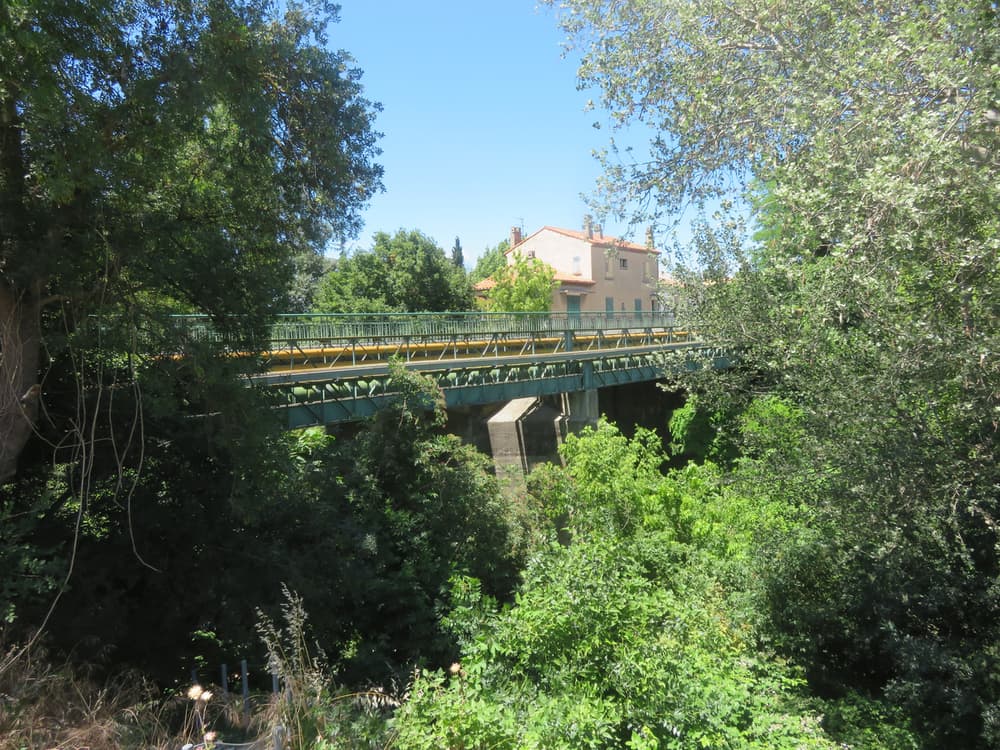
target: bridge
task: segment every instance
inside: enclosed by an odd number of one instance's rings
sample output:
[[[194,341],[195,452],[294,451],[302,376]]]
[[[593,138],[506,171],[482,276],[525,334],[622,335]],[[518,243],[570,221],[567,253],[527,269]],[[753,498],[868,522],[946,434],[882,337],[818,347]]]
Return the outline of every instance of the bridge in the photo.
[[[403,363],[406,368],[430,377],[441,388],[447,408],[497,403],[562,394],[588,394],[604,387],[662,379],[672,367],[728,367],[727,353],[704,344],[693,330],[678,325],[670,312],[599,313],[421,313],[281,315],[272,326],[269,349],[261,354],[267,369],[253,380],[275,392],[289,428],[354,421],[374,414],[397,394],[389,369],[390,360]],[[207,339],[214,335],[206,317],[178,315],[178,320],[195,339]],[[686,353],[680,361],[663,356],[670,351]]]

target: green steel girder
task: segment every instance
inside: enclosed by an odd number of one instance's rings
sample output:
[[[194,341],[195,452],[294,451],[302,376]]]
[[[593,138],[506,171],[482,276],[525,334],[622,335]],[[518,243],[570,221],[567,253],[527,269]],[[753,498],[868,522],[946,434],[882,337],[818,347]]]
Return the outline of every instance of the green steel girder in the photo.
[[[565,354],[575,358],[562,360],[547,359],[468,365],[457,363],[451,367],[421,371],[434,379],[442,391],[448,408],[501,402],[524,397],[538,397],[660,379],[679,367],[697,369],[706,365],[719,370],[732,364],[725,352],[705,347],[686,347],[687,355],[682,362],[666,360],[660,350],[608,351]],[[345,376],[329,371],[324,378],[313,373],[312,380],[295,382],[293,375],[285,375],[271,386],[284,393],[286,420],[289,428],[358,420],[372,416],[394,397],[392,381],[386,368],[377,368],[365,373]]]

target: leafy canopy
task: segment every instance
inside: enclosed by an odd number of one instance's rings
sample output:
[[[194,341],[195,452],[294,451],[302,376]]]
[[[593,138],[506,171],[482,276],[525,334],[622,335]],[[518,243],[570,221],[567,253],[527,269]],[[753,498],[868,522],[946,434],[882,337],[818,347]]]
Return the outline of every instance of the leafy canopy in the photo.
[[[992,747],[1000,740],[996,681],[998,538],[998,441],[1000,314],[1000,129],[1000,10],[995,2],[875,3],[769,0],[758,3],[572,0],[559,4],[564,25],[584,51],[580,82],[600,87],[617,123],[641,120],[658,131],[649,160],[626,164],[607,152],[604,198],[621,212],[629,205],[648,205],[653,216],[746,187],[759,227],[755,241],[733,242],[732,223],[696,238],[699,248],[733,272],[725,282],[700,287],[689,306],[705,336],[741,348],[741,371],[688,383],[703,390],[708,411],[738,412],[762,392],[782,399],[752,410],[744,448],[754,460],[743,466],[755,494],[796,495],[814,511],[811,540],[787,545],[770,575],[772,624],[783,647],[803,660],[817,690],[861,689],[887,697],[910,713],[929,747]],[[777,442],[792,414],[797,427]]]
[[[285,308],[296,255],[321,251],[330,239],[353,236],[360,227],[360,210],[382,185],[373,119],[378,107],[365,99],[349,54],[329,47],[328,26],[337,19],[337,6],[324,2],[112,0],[68,4],[51,0],[18,0],[0,5],[0,309],[4,321],[0,385],[0,482],[10,474],[33,426],[39,402],[18,403],[49,363],[40,352],[58,357],[69,334],[78,352],[90,346],[88,324],[101,317],[101,345],[135,353],[139,327],[157,349],[176,345],[158,317],[175,310],[209,313],[234,345],[250,345],[264,334],[266,317]],[[58,424],[52,442],[65,440]]]
[[[491,276],[504,265],[506,264],[506,253],[510,248],[509,240],[505,239],[492,248],[486,248],[484,252],[477,260],[473,269],[469,274],[470,282],[473,284]]]
[[[842,748],[824,729],[815,704],[803,695],[803,680],[793,667],[760,651],[744,603],[758,576],[755,566],[764,558],[752,555],[760,529],[794,529],[791,508],[760,507],[723,489],[716,470],[708,465],[665,475],[658,468],[663,459],[650,432],[627,440],[613,425],[603,422],[566,442],[565,467],[546,466],[542,476],[531,475],[531,490],[554,520],[569,530],[570,541],[542,545],[530,559],[514,604],[499,610],[466,578],[455,583],[457,606],[445,622],[462,636],[462,657],[449,672],[424,672],[416,680],[394,723],[401,748],[461,747],[630,748]],[[868,748],[912,748],[907,731],[885,720],[866,736]],[[858,699],[854,710],[878,712],[878,705]],[[865,725],[846,716],[852,731]]]
[[[486,308],[493,311],[548,312],[551,308],[553,291],[559,286],[555,279],[555,269],[536,258],[529,258],[515,250],[510,262],[499,267],[492,275],[495,284],[488,292]]]
[[[328,3],[289,4],[283,14],[271,2],[185,3],[162,0],[115,2],[108,0],[70,6],[42,0],[5,3],[0,18],[5,33],[0,44],[3,151],[0,192],[3,209],[2,257],[7,288],[92,300],[96,289],[132,302],[139,290],[154,289],[211,312],[278,309],[285,286],[287,259],[294,250],[322,249],[331,237],[351,237],[360,226],[359,209],[381,185],[372,119],[377,107],[361,97],[360,75],[346,52],[330,51],[326,28],[337,19],[337,7]]]
[[[384,232],[375,233],[373,249],[340,256],[334,269],[320,283],[315,300],[315,310],[319,312],[413,311],[462,311],[471,308],[471,289],[463,268],[457,266],[433,240],[417,230],[398,230],[394,236]]]

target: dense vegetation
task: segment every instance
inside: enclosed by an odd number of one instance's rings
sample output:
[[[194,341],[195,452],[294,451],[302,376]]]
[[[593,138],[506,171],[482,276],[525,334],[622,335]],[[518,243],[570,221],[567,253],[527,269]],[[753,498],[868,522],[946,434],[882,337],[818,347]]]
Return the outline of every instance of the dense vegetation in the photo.
[[[494,246],[485,248],[483,252],[478,258],[475,265],[469,274],[470,280],[473,284],[489,277],[506,263],[506,253],[510,248],[510,240],[504,239]]]
[[[340,259],[331,274],[316,255],[331,237],[352,235],[361,203],[380,185],[369,104],[346,55],[325,50],[326,17],[295,5],[279,16],[270,4],[103,0],[71,7],[44,0],[0,4],[0,308],[3,312],[0,434],[0,744],[176,747],[176,736],[204,736],[207,699],[160,698],[196,665],[248,656],[279,670],[292,697],[271,706],[295,747],[508,748],[991,748],[1000,746],[1000,471],[998,467],[1000,275],[1000,20],[995,2],[912,4],[769,0],[759,3],[569,0],[559,5],[567,32],[584,47],[583,82],[600,86],[617,122],[643,119],[660,133],[651,161],[625,165],[607,154],[609,207],[643,205],[653,213],[722,196],[732,184],[747,185],[753,237],[726,207],[696,230],[681,292],[684,315],[739,358],[731,371],[687,372],[678,383],[690,396],[658,435],[640,429],[629,439],[609,422],[564,441],[561,464],[538,468],[514,497],[503,495],[485,458],[446,433],[436,389],[398,369],[399,402],[353,434],[281,433],[239,364],[169,325],[168,311],[207,311],[238,345],[253,346],[270,314],[288,303],[387,310],[468,306],[468,283],[452,259],[417,231],[377,235],[375,249]],[[131,666],[156,682],[151,690],[118,675]],[[116,703],[100,680],[118,680]]]
[[[471,309],[472,303],[472,290],[463,267],[455,262],[430,238],[415,230],[399,230],[392,236],[384,232],[376,232],[371,250],[341,255],[334,268],[319,281],[313,307],[316,312],[379,312],[458,311]]]
[[[695,236],[711,284],[690,283],[689,309],[707,336],[740,352],[741,368],[729,376],[696,380],[722,452],[735,440],[743,455],[758,462],[753,491],[802,508],[807,525],[772,544],[759,613],[767,619],[767,642],[802,667],[815,694],[834,697],[856,691],[904,710],[928,747],[992,747],[1000,743],[997,704],[998,469],[1000,213],[998,8],[995,3],[857,4],[772,1],[734,9],[730,3],[642,2],[624,4],[579,0],[562,4],[564,24],[584,48],[583,81],[600,86],[617,121],[643,120],[660,132],[650,161],[622,165],[609,154],[606,198],[616,204],[637,200],[664,210],[725,195],[732,182],[750,181],[757,241],[741,237],[738,217],[724,215]],[[777,398],[787,417],[756,417],[757,403]]]
[[[484,306],[486,310],[501,311],[549,312],[552,304],[552,293],[559,286],[555,279],[555,271],[552,267],[536,258],[523,256],[519,251],[514,251],[509,263],[505,262],[494,271],[491,277],[494,284],[487,294]]]

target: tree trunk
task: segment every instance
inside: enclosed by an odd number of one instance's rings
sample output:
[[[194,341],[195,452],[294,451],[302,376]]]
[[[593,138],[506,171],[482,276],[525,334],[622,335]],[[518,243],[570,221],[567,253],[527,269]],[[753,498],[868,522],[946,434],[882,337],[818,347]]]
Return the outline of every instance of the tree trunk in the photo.
[[[6,483],[16,472],[18,459],[35,426],[40,395],[39,372],[41,341],[39,259],[29,208],[24,130],[18,106],[20,93],[16,80],[4,74],[0,94],[0,268],[2,272],[0,279],[0,485]],[[8,27],[12,21],[0,2],[0,18]]]
[[[5,284],[0,284],[0,486],[16,473],[18,459],[36,424],[40,394],[39,373],[41,335],[40,330],[40,309],[38,296],[30,292],[18,291]]]

